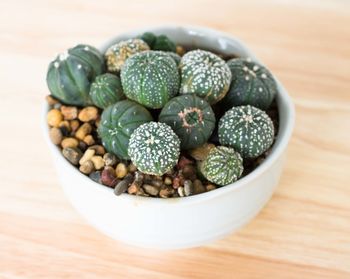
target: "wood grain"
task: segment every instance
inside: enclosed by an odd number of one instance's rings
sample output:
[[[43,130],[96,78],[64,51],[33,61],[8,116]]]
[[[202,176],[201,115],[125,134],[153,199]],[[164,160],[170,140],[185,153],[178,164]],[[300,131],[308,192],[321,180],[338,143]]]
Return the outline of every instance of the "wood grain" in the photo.
[[[16,1],[2,0],[0,4],[0,56],[1,96],[0,123],[1,127],[0,194],[0,278],[350,278],[350,41],[350,3],[346,1],[279,1],[275,0],[257,1],[184,1],[112,1],[54,0]],[[47,91],[45,80],[46,68],[54,53],[81,42],[99,45],[109,38],[123,31],[147,25],[157,25],[165,23],[200,25],[215,28],[240,37],[282,81],[294,100],[297,112],[296,128],[290,144],[287,163],[278,189],[272,199],[255,220],[235,234],[204,247],[170,252],[151,251],[126,246],[100,234],[84,222],[72,208],[62,192],[41,132],[41,107]]]

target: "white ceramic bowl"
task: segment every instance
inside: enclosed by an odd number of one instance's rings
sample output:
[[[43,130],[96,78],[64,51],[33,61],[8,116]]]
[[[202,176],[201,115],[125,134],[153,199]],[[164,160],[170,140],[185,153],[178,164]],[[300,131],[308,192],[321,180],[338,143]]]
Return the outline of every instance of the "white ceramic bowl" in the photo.
[[[172,249],[192,247],[202,245],[231,233],[235,231],[251,220],[263,207],[270,198],[280,178],[284,157],[288,142],[291,136],[294,122],[294,108],[291,100],[283,86],[278,81],[279,91],[277,98],[279,113],[280,126],[277,139],[268,158],[253,172],[234,183],[203,194],[182,198],[161,199],[136,196],[125,194],[115,196],[112,189],[95,183],[66,161],[57,147],[49,141],[46,119],[47,106],[45,105],[43,120],[44,133],[53,157],[61,184],[71,203],[90,224],[105,234],[115,239],[132,245],[162,249]],[[157,34],[165,34],[178,43],[212,50],[229,55],[233,54],[243,57],[257,58],[240,41],[229,35],[205,28],[166,26],[168,27],[150,28],[126,33],[115,38],[102,47],[103,51],[114,42],[124,39],[134,37],[145,31],[151,31]]]

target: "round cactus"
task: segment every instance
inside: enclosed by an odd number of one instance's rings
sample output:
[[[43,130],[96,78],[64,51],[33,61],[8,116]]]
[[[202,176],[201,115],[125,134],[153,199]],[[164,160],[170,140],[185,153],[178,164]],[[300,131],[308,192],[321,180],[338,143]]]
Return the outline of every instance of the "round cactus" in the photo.
[[[200,146],[206,142],[215,128],[215,116],[213,111],[209,104],[204,100],[198,97],[194,94],[184,95],[178,96],[170,100],[163,108],[159,116],[159,121],[168,124],[175,132],[179,137],[181,141],[181,149],[191,149]]]
[[[180,141],[178,137],[167,124],[156,122],[148,122],[138,127],[131,136],[129,144],[128,153],[132,161],[142,173],[156,175],[162,175],[173,167],[174,167],[178,160],[180,152]]]
[[[90,85],[91,81],[95,79],[96,75],[101,74],[104,70],[104,64],[103,57],[96,48],[88,45],[78,45],[63,53],[58,55],[56,59],[49,64],[49,66],[46,79],[48,87],[52,95],[63,103],[73,105],[83,106],[91,104],[91,100],[89,94]]]
[[[122,88],[120,78],[110,73],[108,73],[97,76],[95,80],[91,85],[90,92],[90,96],[93,103],[96,106],[103,109],[125,98]]]
[[[234,107],[225,113],[223,117],[220,119],[218,128],[219,140],[222,145],[232,147],[240,153],[243,158],[255,158],[262,154],[272,145],[274,138],[274,128],[273,123],[269,116],[264,111],[249,105],[245,106]]]
[[[270,71],[265,67],[255,62],[253,62],[249,59],[238,58],[229,60],[227,64],[231,71],[232,77],[231,87],[225,97],[222,101],[223,107],[230,108],[234,106],[247,105],[251,105],[264,110],[268,109],[277,93],[277,85]]]
[[[229,88],[231,80],[231,72],[223,59],[210,52],[202,50],[195,50],[186,53],[182,58],[179,66],[181,73],[181,79],[180,94],[186,94],[191,93],[203,98],[211,104],[215,104],[223,98],[227,92]]]
[[[128,98],[137,102],[149,108],[158,109],[156,108],[161,108],[173,97],[177,94],[179,86],[179,76],[176,64],[172,58],[164,52],[156,51],[146,51],[134,55],[127,60],[121,72],[121,77],[124,93]]]
[[[232,148],[222,146],[211,148],[207,156],[203,161],[199,162],[199,169],[202,175],[208,180],[218,185],[223,186],[234,182],[242,175],[243,169],[243,162],[242,158],[239,153]]]
[[[101,120],[98,128],[98,132],[103,144],[107,151],[116,155],[122,159],[130,159],[128,153],[129,139],[134,130],[140,126],[140,125],[153,120],[149,111],[137,103],[127,100],[122,100],[106,108],[101,115]]]
[[[163,51],[176,52],[176,44],[165,35],[161,35],[157,36],[153,33],[151,32],[146,32],[139,37],[146,42],[152,50],[159,50]]]
[[[164,52],[167,54],[174,60],[177,66],[179,66],[181,60],[181,56],[180,56],[176,53],[168,51],[169,52]]]
[[[132,55],[140,52],[145,51],[150,49],[147,43],[140,39],[131,39],[119,42],[109,47],[106,52],[105,56],[107,63],[107,67],[110,72],[119,72],[127,59]]]

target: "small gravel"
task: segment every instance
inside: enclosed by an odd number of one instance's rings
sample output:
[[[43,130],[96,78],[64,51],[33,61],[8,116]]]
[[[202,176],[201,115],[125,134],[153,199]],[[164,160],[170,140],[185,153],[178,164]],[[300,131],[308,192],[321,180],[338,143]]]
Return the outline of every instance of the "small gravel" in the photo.
[[[78,111],[77,107],[71,106],[66,106],[62,105],[60,109],[63,116],[65,120],[72,120],[76,119],[78,115]]]
[[[49,136],[51,140],[54,144],[58,145],[62,142],[63,138],[63,135],[60,129],[55,127],[51,128],[49,132]]]
[[[89,106],[84,108],[79,112],[78,119],[83,122],[87,122],[96,120],[98,117],[98,110],[97,108],[92,106]]]
[[[133,177],[131,174],[128,174],[122,181],[118,182],[116,186],[115,187],[114,192],[116,196],[120,195],[126,191],[131,183],[132,183]]]
[[[148,184],[144,184],[143,187],[144,191],[148,194],[152,196],[157,196],[159,192],[159,187],[152,185]]]
[[[79,161],[80,160],[82,156],[82,152],[79,150],[81,149],[68,147],[62,150],[62,153],[65,158],[74,165],[78,165]]]
[[[52,109],[48,112],[47,117],[47,123],[52,127],[59,127],[60,122],[63,120],[63,116],[59,110],[57,109]]]
[[[79,169],[82,173],[86,174],[90,174],[95,169],[94,166],[93,162],[90,160],[87,161],[83,163],[85,164],[80,165]]]

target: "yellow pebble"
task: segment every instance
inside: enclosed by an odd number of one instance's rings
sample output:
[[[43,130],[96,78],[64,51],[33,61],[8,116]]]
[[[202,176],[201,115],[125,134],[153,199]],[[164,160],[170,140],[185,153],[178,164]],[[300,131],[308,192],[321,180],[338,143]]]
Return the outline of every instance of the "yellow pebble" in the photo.
[[[76,132],[75,137],[81,140],[83,140],[87,135],[91,133],[92,128],[90,124],[88,123],[84,123]]]
[[[98,116],[98,110],[97,108],[92,106],[88,106],[88,107],[83,108],[79,113],[78,117],[80,121],[85,122],[90,122],[88,121],[96,120]]]
[[[87,149],[81,158],[79,162],[80,165],[82,165],[87,161],[91,159],[95,154],[95,150],[91,149]]]
[[[69,137],[64,139],[63,139],[61,143],[62,148],[69,148],[67,147],[73,148],[77,147],[79,143],[77,139]]]
[[[95,141],[92,135],[88,135],[84,137],[83,141],[89,146],[94,144],[95,142]]]
[[[124,178],[126,176],[127,172],[127,168],[125,164],[123,163],[119,163],[116,167],[115,173],[116,171],[116,177],[119,178]]]
[[[56,109],[53,109],[49,111],[47,115],[47,121],[50,126],[54,127],[58,127],[60,123],[63,119],[63,116],[60,111]]]
[[[103,159],[102,156],[93,156],[92,158],[91,156],[91,161],[92,161],[96,170],[99,170],[103,168],[105,164]]]

